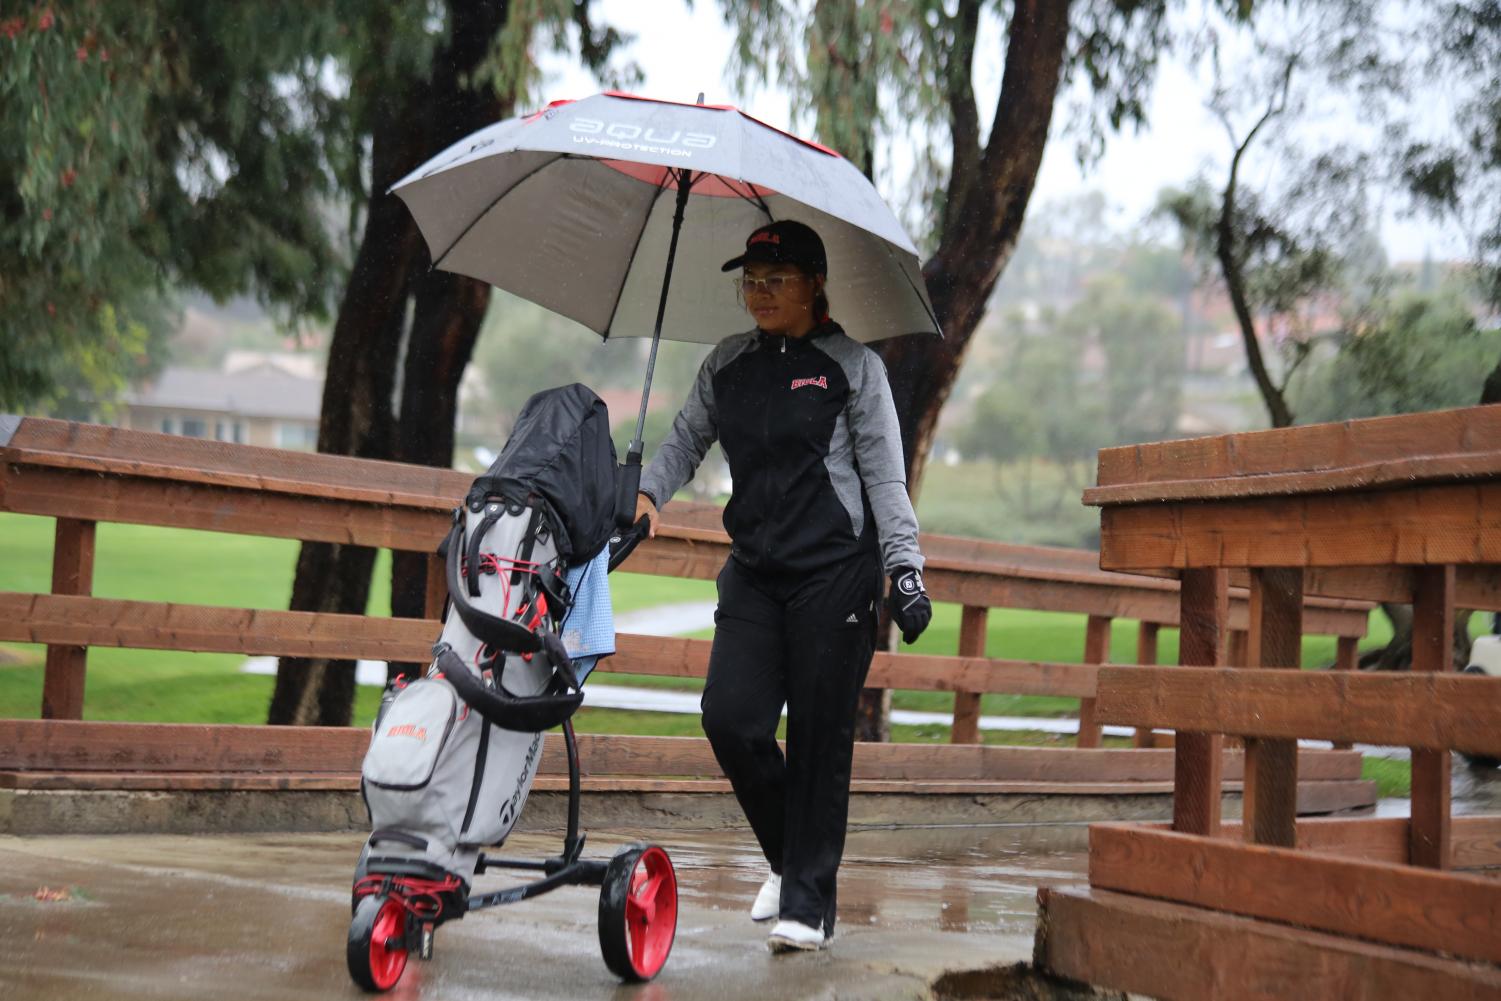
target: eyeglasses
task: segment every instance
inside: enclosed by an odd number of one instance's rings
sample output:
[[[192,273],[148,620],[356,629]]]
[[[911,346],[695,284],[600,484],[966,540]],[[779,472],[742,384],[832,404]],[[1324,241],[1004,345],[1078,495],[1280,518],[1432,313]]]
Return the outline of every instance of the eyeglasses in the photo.
[[[807,276],[800,274],[772,275],[764,278],[738,277],[733,279],[733,283],[738,293],[742,296],[758,293],[765,293],[775,296],[781,294],[794,283],[806,280]]]

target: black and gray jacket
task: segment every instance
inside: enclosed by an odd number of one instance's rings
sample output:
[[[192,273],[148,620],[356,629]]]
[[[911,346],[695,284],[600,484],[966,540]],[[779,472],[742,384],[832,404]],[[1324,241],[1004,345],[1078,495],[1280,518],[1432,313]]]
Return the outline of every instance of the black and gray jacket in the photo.
[[[659,507],[691,478],[711,445],[719,439],[730,468],[734,491],[722,517],[737,560],[749,569],[774,573],[802,572],[878,548],[887,572],[902,567],[922,568],[915,515],[907,494],[899,427],[883,363],[875,353],[847,336],[837,323],[828,320],[800,339],[766,334],[758,330],[729,337],[718,344],[703,363],[688,399],[643,474],[641,488]]]

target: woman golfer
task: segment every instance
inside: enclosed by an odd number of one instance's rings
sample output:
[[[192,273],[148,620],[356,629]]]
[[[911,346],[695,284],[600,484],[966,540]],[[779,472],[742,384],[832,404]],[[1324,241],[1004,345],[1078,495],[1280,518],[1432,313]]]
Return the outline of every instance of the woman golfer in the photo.
[[[713,442],[719,440],[730,468],[734,490],[723,515],[733,548],[717,582],[716,629],[702,701],[702,726],[772,869],[750,911],[756,921],[778,918],[767,943],[773,952],[822,949],[834,932],[837,875],[845,840],[856,706],[874,652],[877,612],[884,576],[892,579],[892,614],[906,642],[912,643],[929,623],[932,608],[922,585],[917,522],[906,491],[900,434],[885,370],[877,355],[851,338],[829,317],[824,289],[828,260],[820,237],[807,225],[783,220],[751,232],[743,254],[723,264],[723,271],[743,269],[736,282],[757,329],[725,339],[708,355],[670,432],[643,474],[637,516],[649,515],[654,535],[658,510],[691,478]],[[785,761],[775,736],[784,703],[788,714]]]

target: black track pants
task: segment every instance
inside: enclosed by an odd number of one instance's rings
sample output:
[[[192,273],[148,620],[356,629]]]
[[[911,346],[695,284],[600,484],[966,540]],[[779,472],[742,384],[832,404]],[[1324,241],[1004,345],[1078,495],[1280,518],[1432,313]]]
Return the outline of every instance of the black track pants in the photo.
[[[874,651],[876,606],[883,578],[874,552],[795,578],[757,574],[730,559],[719,576],[715,634],[702,704],[702,726],[773,871],[783,876],[780,917],[833,933],[836,876],[844,848],[856,707]],[[784,703],[788,712],[785,761],[775,736]]]

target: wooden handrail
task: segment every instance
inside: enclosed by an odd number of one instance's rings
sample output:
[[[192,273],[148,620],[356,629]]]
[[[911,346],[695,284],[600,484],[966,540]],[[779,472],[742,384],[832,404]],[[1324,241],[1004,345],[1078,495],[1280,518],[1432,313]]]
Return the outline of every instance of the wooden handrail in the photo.
[[[8,440],[0,445],[0,510],[55,516],[65,510],[72,524],[123,522],[431,552],[446,531],[449,511],[472,482],[468,474],[364,459],[292,452],[36,418],[7,419]],[[1179,620],[1178,581],[1101,570],[1095,553],[923,534],[928,587],[935,600],[961,603],[970,626],[958,658],[881,653],[872,666],[871,685],[956,692],[955,742],[976,742],[980,694],[991,692],[1062,695],[1086,700],[1079,742],[1088,747],[1100,738],[1087,710],[1099,664],[1106,660],[1097,624],[1123,617],[1171,627]],[[51,596],[0,594],[0,639],[49,643],[48,717],[78,718],[81,712],[83,656],[88,645],[210,650],[263,654],[425,661],[435,624],[424,620],[368,620],[361,617],[116,601],[90,597],[86,585],[56,586]],[[1037,664],[985,657],[984,612],[991,607],[1081,612],[1096,624],[1087,664]],[[720,508],[676,502],[665,509],[657,537],[638,548],[625,570],[712,580],[729,554]],[[701,675],[707,644],[624,636],[609,670]],[[1305,614],[1308,631],[1355,639],[1365,634],[1369,603],[1310,596]],[[1231,596],[1232,621],[1249,621],[1248,593],[1243,588]],[[60,545],[58,558],[75,561],[93,549],[82,542],[77,555]],[[438,576],[429,574],[428,589],[440,586]]]

